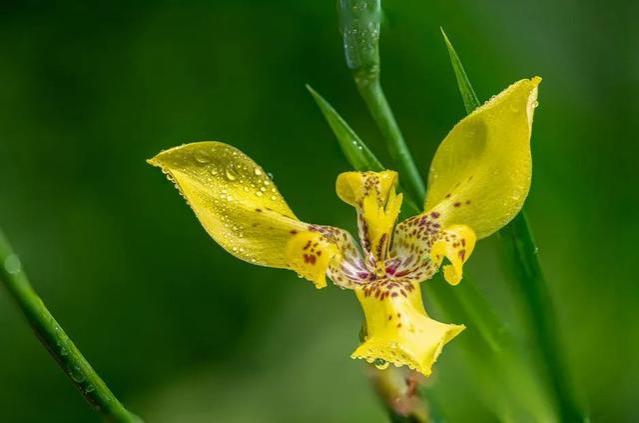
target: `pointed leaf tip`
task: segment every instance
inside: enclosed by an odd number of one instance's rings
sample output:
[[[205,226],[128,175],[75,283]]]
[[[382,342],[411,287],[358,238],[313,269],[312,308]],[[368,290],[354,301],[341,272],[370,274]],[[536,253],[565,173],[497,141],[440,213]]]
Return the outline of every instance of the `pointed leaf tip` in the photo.
[[[450,59],[456,78],[459,90],[462,96],[465,108],[468,113],[479,107],[480,103],[476,94],[472,86],[456,51],[442,27],[440,28],[449,54]]]

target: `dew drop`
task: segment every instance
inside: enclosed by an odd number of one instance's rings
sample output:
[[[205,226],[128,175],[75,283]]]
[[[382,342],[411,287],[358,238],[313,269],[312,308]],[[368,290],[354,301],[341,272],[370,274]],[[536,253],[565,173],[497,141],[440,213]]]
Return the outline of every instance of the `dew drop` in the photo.
[[[262,171],[258,168],[255,168],[254,170],[254,174],[257,176],[261,176],[262,175]]]
[[[5,259],[4,263],[4,267],[6,271],[10,274],[16,274],[20,272],[21,272],[22,268],[21,262],[19,258],[16,254],[11,254]]]
[[[539,106],[539,102],[536,100],[535,100],[532,105],[533,108],[537,108]]]
[[[373,364],[377,369],[382,370],[388,368],[390,363],[382,359],[378,358],[374,360]]]
[[[256,194],[256,196],[260,197],[264,194],[260,191],[258,191],[254,194]]]
[[[86,380],[85,376],[78,365],[70,365],[67,369],[69,375],[73,381],[77,383],[81,383],[85,381]]]
[[[201,164],[206,164],[210,161],[208,157],[205,153],[199,151],[195,153],[194,156],[195,161]]]
[[[237,179],[237,175],[234,170],[229,167],[229,168],[226,169],[225,175],[228,180],[233,181]]]

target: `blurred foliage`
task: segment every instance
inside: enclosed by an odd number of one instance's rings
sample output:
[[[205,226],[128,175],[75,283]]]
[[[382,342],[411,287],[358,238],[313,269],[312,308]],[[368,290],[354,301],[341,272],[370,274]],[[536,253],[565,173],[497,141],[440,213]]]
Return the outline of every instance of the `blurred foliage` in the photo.
[[[363,377],[362,366],[347,357],[356,344],[361,317],[354,298],[330,288],[319,292],[289,272],[254,267],[232,258],[211,241],[173,188],[143,161],[160,150],[187,141],[219,139],[237,146],[270,171],[292,208],[303,220],[354,229],[353,211],[334,196],[334,179],[349,166],[304,84],[309,83],[329,99],[362,138],[385,160],[384,150],[344,64],[334,2],[292,1],[147,1],[101,2],[5,2],[0,8],[0,104],[0,181],[0,223],[20,254],[33,283],[66,330],[123,401],[149,421],[309,421],[384,421],[385,416]],[[487,98],[518,78],[543,75],[533,138],[535,175],[527,206],[559,316],[558,324],[577,385],[594,421],[635,421],[639,371],[639,288],[630,263],[639,231],[637,178],[639,67],[636,1],[582,2],[567,1],[509,2],[386,0],[382,48],[384,88],[424,176],[435,147],[464,112],[438,26],[446,27],[481,98]],[[3,421],[93,421],[95,417],[28,330],[15,307],[0,290],[0,407]],[[469,265],[475,281],[516,329],[522,323],[498,264],[494,239],[481,242]],[[454,341],[442,358],[428,388],[438,390],[437,403],[465,395],[468,375],[457,365]],[[457,409],[458,421],[484,415],[480,403]]]

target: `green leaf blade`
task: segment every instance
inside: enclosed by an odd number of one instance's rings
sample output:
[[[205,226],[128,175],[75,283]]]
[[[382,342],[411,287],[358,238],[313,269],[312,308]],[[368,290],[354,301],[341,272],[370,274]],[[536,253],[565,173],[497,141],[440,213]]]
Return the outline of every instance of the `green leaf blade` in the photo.
[[[307,84],[307,88],[313,97],[336,137],[342,150],[350,164],[358,171],[383,171],[384,167],[374,154],[366,145],[346,122],[326,100],[311,87]]]

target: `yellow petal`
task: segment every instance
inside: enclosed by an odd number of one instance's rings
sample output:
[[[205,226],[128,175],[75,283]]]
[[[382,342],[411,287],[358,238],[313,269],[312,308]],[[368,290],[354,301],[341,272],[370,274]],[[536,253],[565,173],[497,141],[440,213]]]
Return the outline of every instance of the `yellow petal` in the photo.
[[[475,234],[471,228],[465,225],[453,225],[442,232],[438,240],[434,242],[431,251],[431,255],[436,266],[440,266],[444,256],[450,261],[450,265],[445,265],[443,269],[444,273],[444,278],[452,285],[457,285],[461,281],[463,274],[463,265],[472,253],[476,240]]]
[[[471,226],[480,239],[488,236],[507,224],[520,210],[529,191],[531,176],[530,140],[534,109],[537,104],[537,87],[542,78],[536,77],[516,82],[469,115],[456,125],[440,145],[431,164],[428,193],[425,203],[425,210],[441,214],[443,227],[457,223]]]
[[[351,237],[339,229],[312,225],[299,221],[290,209],[266,172],[238,149],[220,142],[198,142],[177,147],[164,151],[148,161],[157,166],[173,181],[211,237],[231,254],[243,260],[260,265],[294,270],[320,287],[326,286],[324,275],[332,259],[343,256],[342,248],[355,248],[347,245]],[[312,241],[314,258],[304,262],[304,255],[310,253],[303,249],[307,241]]]
[[[358,222],[360,237],[363,247],[370,256],[378,275],[384,275],[384,261],[388,253],[393,229],[401,208],[402,200],[402,194],[396,195],[395,188],[397,181],[397,173],[389,170],[380,172],[346,172],[339,175],[336,184],[336,190],[339,197],[347,203],[355,207],[358,213]]]
[[[416,283],[406,282],[393,282],[387,281],[385,285],[378,283],[354,289],[364,311],[366,320],[366,336],[364,342],[352,353],[352,358],[363,359],[370,363],[380,360],[399,366],[405,365],[427,376],[431,374],[431,369],[442,350],[443,346],[465,329],[463,325],[445,324],[430,318],[425,312],[419,287]]]

